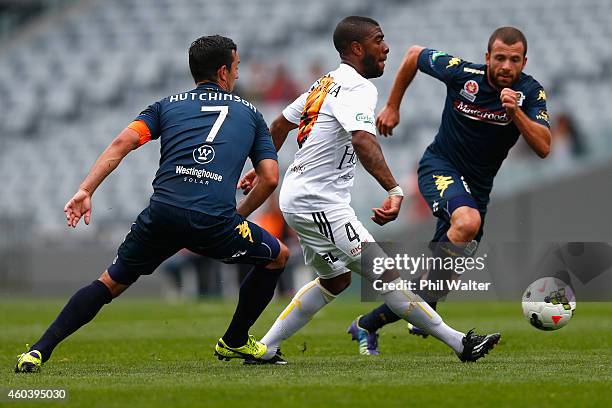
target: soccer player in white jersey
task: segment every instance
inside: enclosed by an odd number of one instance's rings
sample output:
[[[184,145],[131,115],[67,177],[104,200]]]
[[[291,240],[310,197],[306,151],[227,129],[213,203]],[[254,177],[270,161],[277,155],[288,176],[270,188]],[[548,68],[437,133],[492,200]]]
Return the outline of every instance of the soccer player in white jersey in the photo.
[[[344,19],[337,25],[333,37],[334,45],[341,57],[341,66],[318,79],[310,89],[290,104],[272,124],[271,131],[275,147],[280,149],[290,131],[298,127],[297,142],[299,148],[294,161],[286,172],[280,194],[280,207],[287,222],[298,235],[306,263],[314,268],[319,277],[301,288],[261,341],[269,347],[263,358],[245,360],[245,364],[286,363],[279,353],[280,344],[311,320],[315,313],[334,299],[351,283],[351,271],[362,274],[365,279],[372,281],[381,277],[361,270],[362,242],[375,242],[372,236],[359,221],[350,205],[350,194],[357,158],[388,194],[381,206],[373,209],[372,220],[381,226],[397,218],[403,197],[403,193],[388,167],[376,137],[374,110],[377,102],[377,89],[368,79],[383,75],[386,57],[389,51],[379,24],[371,18],[352,16]],[[484,356],[499,340],[500,334],[482,336],[456,331],[445,324],[437,313],[412,292],[396,290],[380,291],[385,301],[399,316],[425,330],[451,347],[462,361],[474,361]],[[258,182],[255,173],[249,172],[238,184],[246,193]],[[397,272],[390,269],[381,276],[384,282],[399,280]]]

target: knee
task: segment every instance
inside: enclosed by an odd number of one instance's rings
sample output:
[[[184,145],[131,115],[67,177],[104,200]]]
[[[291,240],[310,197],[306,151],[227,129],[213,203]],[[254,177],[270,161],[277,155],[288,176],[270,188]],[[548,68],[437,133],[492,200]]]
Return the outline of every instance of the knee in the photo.
[[[473,240],[477,235],[481,226],[481,217],[479,211],[473,208],[467,207],[463,207],[456,210],[453,214],[451,220],[451,230],[449,230],[449,239],[455,243],[464,243]]]
[[[280,249],[279,253],[275,259],[270,263],[266,265],[266,269],[279,269],[285,267],[290,256],[290,251],[286,245],[279,241]]]
[[[118,296],[130,286],[128,285],[119,283],[113,280],[109,274],[108,271],[104,271],[98,279],[100,281],[108,288],[110,292],[112,297],[114,298]]]
[[[321,286],[333,295],[336,296],[343,292],[351,283],[351,273],[349,272],[330,279],[319,279]]]

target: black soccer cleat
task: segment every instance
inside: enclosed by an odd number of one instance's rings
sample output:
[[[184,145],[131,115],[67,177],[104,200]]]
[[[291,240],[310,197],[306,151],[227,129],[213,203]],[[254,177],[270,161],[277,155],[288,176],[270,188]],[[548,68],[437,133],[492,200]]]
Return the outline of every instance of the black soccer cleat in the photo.
[[[501,338],[501,334],[497,333],[486,335],[480,335],[474,334],[474,330],[472,328],[465,336],[462,340],[465,349],[458,356],[462,362],[474,362],[483,357],[498,343]]]
[[[282,356],[281,350],[277,350],[276,354],[270,359],[266,360],[261,358],[257,359],[253,358],[248,358],[244,360],[243,364],[246,365],[287,365],[288,363]]]

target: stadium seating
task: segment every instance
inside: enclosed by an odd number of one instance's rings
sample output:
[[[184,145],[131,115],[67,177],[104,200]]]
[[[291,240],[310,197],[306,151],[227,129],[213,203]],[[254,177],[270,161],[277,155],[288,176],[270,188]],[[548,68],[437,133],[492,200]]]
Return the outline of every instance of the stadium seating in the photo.
[[[284,61],[297,78],[306,78],[309,58],[319,58],[325,70],[334,68],[338,59],[331,43],[331,33],[340,16],[351,14],[370,15],[380,21],[391,48],[386,76],[376,80],[381,106],[389,92],[396,69],[407,47],[415,43],[435,47],[469,60],[483,61],[488,34],[499,25],[515,25],[523,29],[529,41],[527,73],[533,74],[547,89],[551,111],[571,111],[588,138],[587,145],[595,155],[610,155],[612,145],[606,137],[612,127],[612,112],[605,108],[612,89],[612,47],[612,27],[608,21],[612,11],[612,3],[606,0],[538,2],[519,0],[502,4],[482,0],[344,1],[309,0],[205,1],[183,0],[103,0],[78,2],[37,22],[12,39],[4,39],[0,54],[0,169],[0,214],[28,215],[41,229],[62,227],[64,220],[61,209],[101,150],[147,103],[191,86],[186,53],[191,40],[203,34],[220,33],[236,39],[242,58],[240,84],[248,84],[248,64],[251,59]],[[383,141],[387,156],[397,174],[413,172],[417,159],[436,132],[446,89],[436,81],[422,75],[409,90],[402,111],[402,123],[393,138]],[[96,195],[94,218],[97,223],[131,220],[146,203],[158,158],[158,143],[151,143],[129,157]],[[532,171],[550,172],[523,162],[498,184],[508,191],[533,182]],[[259,106],[269,121],[278,113],[278,106]],[[368,208],[370,202],[356,193],[355,206]],[[283,154],[283,164],[290,160],[292,148]]]

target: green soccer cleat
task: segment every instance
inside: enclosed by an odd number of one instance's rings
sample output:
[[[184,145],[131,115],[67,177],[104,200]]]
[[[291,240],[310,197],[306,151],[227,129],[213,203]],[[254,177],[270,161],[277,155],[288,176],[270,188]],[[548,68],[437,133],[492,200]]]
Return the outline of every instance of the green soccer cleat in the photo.
[[[42,364],[42,356],[39,350],[32,350],[24,353],[18,356],[18,360],[14,370],[16,374],[17,373],[29,373],[36,372],[40,371]],[[27,344],[25,348],[29,348]]]
[[[254,336],[250,335],[245,345],[238,348],[232,348],[226,345],[222,338],[219,339],[215,347],[215,354],[219,360],[223,360],[228,361],[235,358],[247,359],[259,359],[266,353],[267,349],[266,345],[256,340]]]

